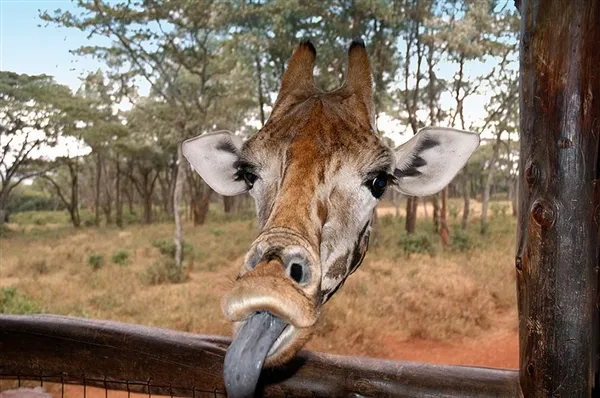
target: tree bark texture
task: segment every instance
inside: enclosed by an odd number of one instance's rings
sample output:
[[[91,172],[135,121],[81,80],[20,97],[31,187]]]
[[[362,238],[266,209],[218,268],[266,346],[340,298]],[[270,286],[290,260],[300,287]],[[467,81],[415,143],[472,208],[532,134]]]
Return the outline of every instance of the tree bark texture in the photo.
[[[600,134],[600,2],[596,0],[562,1],[521,0],[520,85],[520,125],[521,133],[519,203],[519,223],[516,258],[520,343],[520,383],[524,397],[598,397],[600,385],[594,385],[598,367],[598,289],[600,194],[598,155]]]
[[[223,205],[224,213],[232,213],[234,209],[235,199],[235,197],[229,196],[223,196]]]
[[[470,215],[470,186],[468,168],[468,163],[463,170],[463,186],[462,190],[463,198],[463,214],[462,218],[461,227],[464,231],[468,228],[468,224]]]
[[[408,196],[406,203],[406,222],[405,226],[407,234],[414,234],[416,230],[417,211],[418,197]]]
[[[434,194],[436,195],[431,196],[433,209],[433,219],[434,231],[437,233],[441,232],[440,231],[440,223],[441,211],[440,207],[439,194]]]
[[[499,132],[496,137],[496,140],[493,147],[493,151],[492,156],[488,169],[488,173],[484,189],[482,203],[481,225],[480,232],[482,234],[486,234],[488,229],[488,222],[487,218],[491,187],[493,183],[494,174],[496,169],[496,164],[499,154],[500,146],[502,142],[501,139],[501,132]],[[469,176],[465,175],[467,183],[466,183],[464,188],[468,190],[468,177]]]
[[[450,237],[449,234],[449,230],[447,222],[447,203],[448,189],[446,186],[441,192],[441,200],[440,223],[440,235],[443,247],[448,246]]]
[[[123,207],[121,189],[121,178],[120,161],[117,153],[115,162],[116,164],[116,171],[115,194],[115,220],[116,224],[119,228],[123,228]]]
[[[101,156],[99,150],[96,154],[96,162],[95,167],[96,165],[95,184],[95,189],[94,196],[95,194],[94,204],[94,208],[95,214],[94,223],[97,228],[100,224],[100,195],[102,170],[101,167]]]
[[[186,162],[182,155],[181,144],[179,144],[177,148],[177,172],[175,176],[175,186],[173,200],[173,210],[175,225],[174,239],[175,249],[175,263],[179,268],[183,262],[182,224],[180,206],[183,190],[183,182],[184,184]]]

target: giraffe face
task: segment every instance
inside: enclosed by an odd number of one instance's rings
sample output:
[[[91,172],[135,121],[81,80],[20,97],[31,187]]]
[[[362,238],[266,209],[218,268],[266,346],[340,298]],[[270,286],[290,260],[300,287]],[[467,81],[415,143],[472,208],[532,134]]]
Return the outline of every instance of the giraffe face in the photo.
[[[323,305],[361,263],[367,249],[372,215],[378,200],[391,185],[405,194],[418,196],[429,195],[441,190],[462,167],[479,144],[479,135],[452,129],[424,128],[407,143],[393,150],[380,140],[373,127],[371,74],[365,47],[360,43],[353,43],[348,54],[348,70],[345,84],[336,91],[325,93],[314,87],[312,76],[315,52],[311,44],[302,44],[295,51],[283,77],[280,92],[269,120],[257,134],[246,141],[228,132],[208,134],[183,142],[183,153],[208,184],[220,194],[231,195],[249,192],[255,200],[260,233],[249,249],[232,289],[223,300],[224,313],[233,323],[236,337],[228,353],[231,368],[242,362],[276,365],[287,361],[305,344],[314,329]],[[268,343],[259,340],[269,335]],[[244,367],[243,375],[250,371]]]

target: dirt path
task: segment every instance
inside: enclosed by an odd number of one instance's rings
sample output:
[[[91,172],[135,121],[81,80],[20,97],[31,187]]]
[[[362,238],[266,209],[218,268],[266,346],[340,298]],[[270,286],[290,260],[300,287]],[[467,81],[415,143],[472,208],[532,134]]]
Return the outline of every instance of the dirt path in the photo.
[[[494,328],[486,333],[473,338],[467,338],[450,342],[441,342],[426,340],[413,340],[401,342],[393,341],[386,341],[389,354],[388,359],[412,361],[453,365],[464,365],[501,368],[518,368],[519,364],[518,328],[516,324],[516,314],[512,312],[498,314]]]
[[[460,342],[443,343],[423,340],[414,340],[400,343],[388,342],[389,352],[389,359],[455,365],[466,365],[501,368],[518,368],[518,332],[510,330],[502,330],[490,334],[484,337]]]

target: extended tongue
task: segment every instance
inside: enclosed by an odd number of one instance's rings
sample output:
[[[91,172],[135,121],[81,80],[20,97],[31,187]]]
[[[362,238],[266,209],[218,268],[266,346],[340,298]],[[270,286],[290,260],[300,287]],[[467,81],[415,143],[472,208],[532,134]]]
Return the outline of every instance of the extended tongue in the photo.
[[[224,364],[224,380],[228,395],[232,398],[248,398],[253,397],[264,361],[270,349],[288,324],[284,321],[268,312],[258,312],[250,317],[240,329],[226,352]]]

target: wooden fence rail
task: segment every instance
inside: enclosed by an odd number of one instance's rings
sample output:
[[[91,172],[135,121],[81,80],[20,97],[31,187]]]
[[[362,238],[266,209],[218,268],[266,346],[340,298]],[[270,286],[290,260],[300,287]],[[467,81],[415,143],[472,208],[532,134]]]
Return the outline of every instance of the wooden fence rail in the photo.
[[[106,388],[165,395],[204,397],[222,396],[225,392],[222,377],[224,355],[229,343],[228,339],[113,322],[48,315],[16,316],[0,315],[0,377],[30,379],[81,384]],[[304,351],[286,367],[275,371],[264,371],[259,387],[265,397],[333,397],[519,397],[518,371],[459,366],[433,365],[321,354]]]

